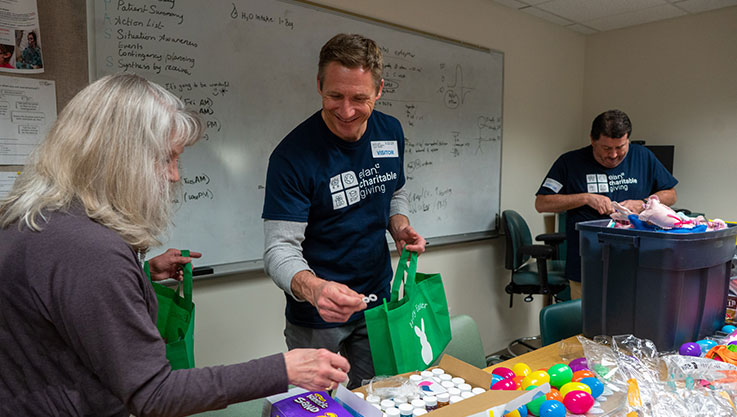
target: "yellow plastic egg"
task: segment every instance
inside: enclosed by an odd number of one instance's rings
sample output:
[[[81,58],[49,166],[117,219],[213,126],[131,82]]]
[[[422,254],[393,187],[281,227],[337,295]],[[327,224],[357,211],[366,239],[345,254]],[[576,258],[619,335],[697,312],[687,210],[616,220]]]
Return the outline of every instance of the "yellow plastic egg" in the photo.
[[[537,370],[538,371],[533,371],[528,374],[521,382],[521,386],[525,389],[532,385],[539,386],[545,383],[549,383],[550,379],[549,375],[545,371]]]
[[[591,395],[591,389],[588,385],[578,382],[569,382],[560,387],[559,391],[561,395],[564,399],[567,394],[572,391],[584,391]]]
[[[524,377],[528,375],[532,372],[531,368],[526,364],[520,362],[513,365],[512,370],[515,374],[515,375]]]

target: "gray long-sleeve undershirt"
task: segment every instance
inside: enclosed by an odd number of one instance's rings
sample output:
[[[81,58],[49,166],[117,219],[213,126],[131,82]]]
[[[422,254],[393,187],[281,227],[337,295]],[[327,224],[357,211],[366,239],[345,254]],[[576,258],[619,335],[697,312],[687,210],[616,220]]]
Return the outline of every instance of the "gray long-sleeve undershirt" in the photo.
[[[265,245],[264,258],[264,266],[266,274],[270,276],[277,286],[296,300],[301,301],[292,293],[291,284],[294,275],[301,271],[306,270],[314,273],[303,255],[301,245],[305,238],[305,231],[307,227],[307,222],[296,222],[265,219],[264,224]],[[409,202],[407,190],[403,187],[393,193],[390,205],[390,217],[397,215],[409,216]]]

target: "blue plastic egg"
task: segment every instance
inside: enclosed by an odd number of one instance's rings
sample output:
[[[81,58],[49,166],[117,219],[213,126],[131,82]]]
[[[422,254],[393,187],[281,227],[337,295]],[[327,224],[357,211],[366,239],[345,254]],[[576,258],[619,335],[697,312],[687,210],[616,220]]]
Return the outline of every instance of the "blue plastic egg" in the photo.
[[[604,390],[604,386],[602,382],[598,378],[592,377],[585,377],[587,378],[582,378],[580,382],[585,384],[591,388],[591,396],[594,398],[598,398],[602,394]]]
[[[713,340],[703,339],[696,342],[701,348],[702,355],[707,353],[709,350],[715,346],[717,346],[717,342]]]
[[[547,400],[540,406],[539,415],[541,417],[566,417],[566,409],[563,403],[559,401],[555,400]]]
[[[721,331],[725,333],[730,334],[736,330],[737,330],[737,327],[733,325],[726,325],[722,327]]]

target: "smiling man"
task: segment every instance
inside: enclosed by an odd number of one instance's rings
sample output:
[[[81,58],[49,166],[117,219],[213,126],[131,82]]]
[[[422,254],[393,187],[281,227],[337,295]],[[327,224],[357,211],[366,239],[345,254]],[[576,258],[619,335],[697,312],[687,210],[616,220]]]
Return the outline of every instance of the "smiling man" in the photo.
[[[351,363],[349,388],[353,388],[374,375],[363,310],[380,304],[389,297],[392,269],[385,234],[388,229],[400,252],[406,243],[407,250],[424,253],[425,241],[410,225],[407,215],[409,211],[403,166],[404,136],[399,120],[373,109],[383,88],[381,52],[375,42],[359,35],[339,34],[328,41],[321,49],[317,77],[317,90],[322,98],[322,108],[290,132],[274,150],[269,160],[263,213],[265,237],[264,263],[266,272],[284,292],[287,300],[285,338],[290,349],[301,347],[321,347],[343,354]],[[364,296],[375,294],[374,301],[364,302]]]
[[[593,121],[590,135],[591,145],[580,149],[568,152],[558,158],[546,176],[536,195],[535,207],[538,212],[566,212],[566,275],[571,285],[571,298],[581,298],[581,270],[579,250],[579,236],[574,227],[577,222],[606,218],[613,212],[612,201],[617,201],[635,213],[643,211],[643,200],[655,193],[663,204],[671,205],[676,202],[675,186],[678,182],[646,147],[629,143],[632,127],[629,117],[621,110],[611,110],[598,115]]]

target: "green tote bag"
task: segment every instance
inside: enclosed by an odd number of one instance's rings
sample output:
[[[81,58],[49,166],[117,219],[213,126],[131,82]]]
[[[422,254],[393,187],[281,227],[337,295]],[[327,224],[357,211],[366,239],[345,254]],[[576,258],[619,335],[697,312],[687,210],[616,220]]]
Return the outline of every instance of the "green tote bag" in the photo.
[[[183,266],[183,281],[177,285],[176,290],[152,281],[158,302],[157,327],[166,344],[166,356],[171,365],[172,369],[186,369],[194,367],[194,317],[195,309],[192,299],[193,276],[191,262]],[[181,250],[181,256],[189,257],[189,250]],[[145,262],[145,272],[150,277],[148,262]],[[180,296],[180,288],[184,289]]]
[[[440,274],[429,274],[417,273],[417,253],[404,250],[401,255],[392,285],[391,298],[388,302],[384,300],[383,304],[365,311],[365,317],[373,362],[376,375],[393,375],[413,371],[425,370],[439,357],[451,339],[450,323],[447,302]],[[399,289],[404,279],[404,295],[399,299]]]

